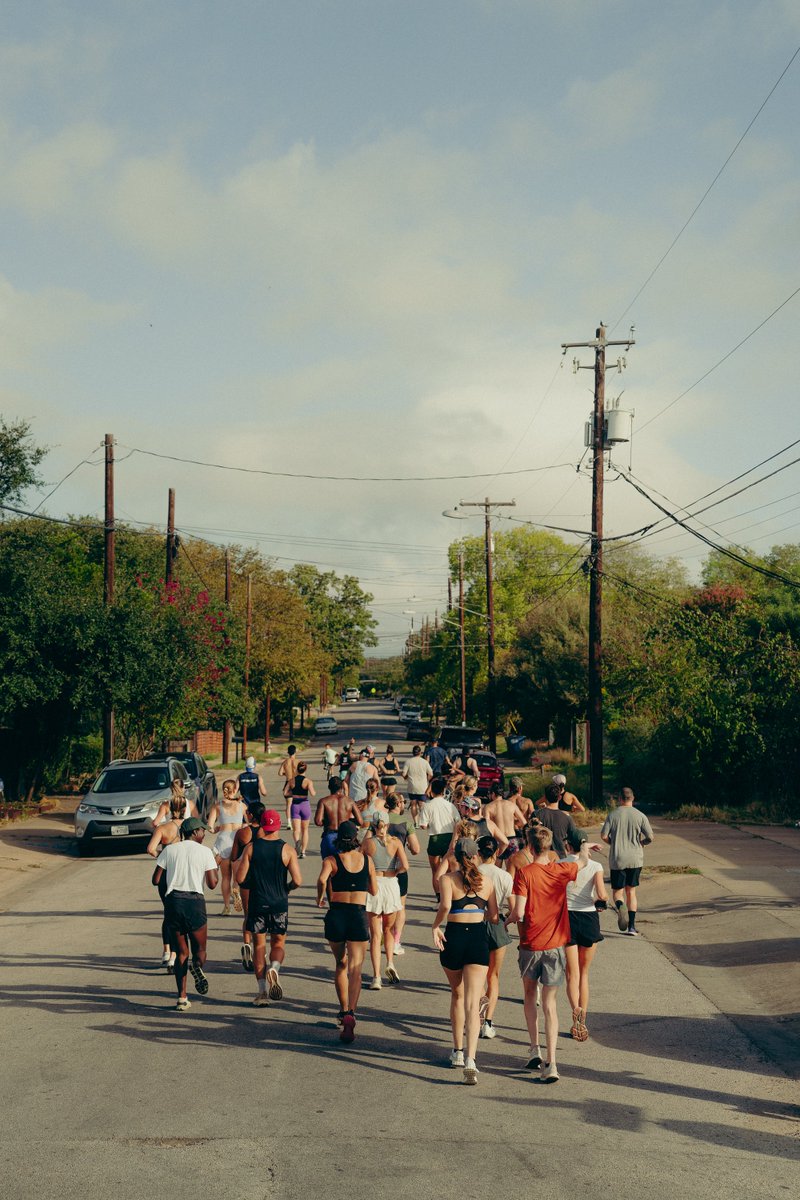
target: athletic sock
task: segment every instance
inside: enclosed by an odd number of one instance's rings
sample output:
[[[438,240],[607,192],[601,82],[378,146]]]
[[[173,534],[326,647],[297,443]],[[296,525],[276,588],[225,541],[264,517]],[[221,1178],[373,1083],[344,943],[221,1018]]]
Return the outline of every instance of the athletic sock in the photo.
[[[266,979],[258,979],[257,983],[258,985],[258,990],[260,994],[266,993]]]
[[[629,911],[629,918],[628,929],[635,929],[635,925],[637,913],[636,911]]]
[[[269,969],[274,970],[277,974],[280,969],[280,963],[276,961],[271,961],[269,964]]]

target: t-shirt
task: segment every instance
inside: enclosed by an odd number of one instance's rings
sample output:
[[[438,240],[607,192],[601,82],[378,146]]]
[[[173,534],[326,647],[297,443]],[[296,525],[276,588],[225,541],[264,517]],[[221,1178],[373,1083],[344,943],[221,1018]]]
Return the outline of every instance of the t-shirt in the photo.
[[[603,866],[600,862],[590,859],[587,864],[579,869],[575,882],[569,884],[567,888],[567,904],[570,911],[582,912],[595,911],[594,898],[595,900],[594,884],[595,876],[603,874]],[[565,862],[578,862],[577,855],[567,855]]]
[[[417,827],[413,818],[410,812],[406,811],[399,813],[395,811],[388,814],[390,819],[389,828],[389,833],[393,836],[398,837],[405,847],[409,835],[415,833]]]
[[[456,824],[460,819],[460,814],[453,804],[442,796],[432,797],[432,798],[425,802],[419,815],[419,824],[421,828],[426,828],[431,835],[438,835],[446,833],[452,833]]]
[[[445,750],[440,746],[436,745],[428,748],[425,753],[425,757],[430,764],[432,770],[435,775],[441,774],[444,763],[447,756]]]
[[[329,748],[324,750],[324,758],[325,762],[329,765],[333,765],[336,761],[337,757],[337,752],[331,748]]]
[[[506,916],[509,911],[509,903],[512,892],[513,880],[510,874],[506,871],[493,864],[484,863],[478,866],[481,873],[492,880],[499,911],[502,916]]]
[[[163,848],[156,860],[156,865],[165,869],[167,884],[167,895],[174,890],[204,894],[205,874],[208,870],[217,870],[217,862],[210,848],[199,842],[189,840],[170,844]]]
[[[537,814],[542,825],[550,829],[553,835],[553,847],[561,859],[567,854],[567,838],[570,832],[576,829],[570,814],[555,809],[545,808],[539,810]]]
[[[406,761],[404,775],[408,782],[408,793],[419,795],[424,794],[433,775],[433,771],[429,762],[421,756],[416,756]]]
[[[577,878],[578,868],[574,861],[545,864],[533,863],[517,871],[513,884],[513,895],[525,897],[525,911],[520,926],[520,947],[531,950],[548,950],[565,946],[571,938],[566,896],[567,884]]]
[[[373,767],[368,761],[364,760],[357,763],[351,770],[349,778],[349,785],[351,798],[355,801],[361,801],[365,799],[367,794],[366,784],[369,778],[372,778],[375,772]]]
[[[646,816],[634,807],[626,805],[613,810],[608,814],[601,831],[601,836],[610,838],[609,867],[614,870],[642,867],[644,860],[644,855],[640,837],[652,840],[653,836],[652,829]]]

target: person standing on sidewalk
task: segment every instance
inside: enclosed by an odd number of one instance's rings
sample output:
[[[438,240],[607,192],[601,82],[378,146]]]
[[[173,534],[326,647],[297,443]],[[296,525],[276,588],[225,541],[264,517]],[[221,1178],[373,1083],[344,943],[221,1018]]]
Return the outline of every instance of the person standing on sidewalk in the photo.
[[[601,839],[610,845],[609,863],[611,887],[620,931],[632,936],[637,936],[636,919],[638,908],[637,890],[644,861],[643,846],[653,842],[653,832],[647,817],[634,807],[634,794],[631,788],[622,786],[617,797],[617,807],[608,814],[601,830]]]
[[[301,886],[302,880],[296,851],[280,838],[281,818],[277,811],[268,809],[264,812],[257,835],[244,849],[237,868],[237,880],[241,885],[247,878],[249,885],[248,912],[246,928],[253,936],[254,964],[258,990],[253,1002],[255,1006],[267,1006],[270,1000],[280,1000],[283,995],[279,974],[285,958],[285,942],[288,926],[288,893]],[[270,959],[268,968],[266,960],[266,936],[270,937]]]
[[[554,836],[549,828],[542,827],[531,831],[529,839],[534,856],[533,863],[518,870],[514,878],[512,908],[505,924],[518,923],[520,927],[519,966],[524,988],[524,1010],[530,1037],[529,1069],[540,1068],[542,1083],[555,1083],[559,1078],[556,1062],[556,1051],[558,1032],[557,989],[564,981],[566,969],[565,948],[571,939],[566,893],[568,884],[575,881],[581,868],[588,862],[588,843],[583,843],[576,861],[552,863],[548,857]],[[545,1020],[546,1059],[542,1062],[539,1046],[538,998],[541,985],[541,1007]]]
[[[207,937],[207,915],[203,888],[215,889],[220,879],[215,857],[210,848],[202,845],[207,827],[198,817],[190,817],[181,824],[181,841],[166,845],[157,858],[152,880],[153,885],[158,888],[164,875],[167,882],[164,910],[170,943],[176,953],[174,972],[178,995],[176,1009],[183,1012],[192,1006],[187,995],[187,973],[191,972],[198,994],[206,995],[210,987],[203,970],[206,959]]]

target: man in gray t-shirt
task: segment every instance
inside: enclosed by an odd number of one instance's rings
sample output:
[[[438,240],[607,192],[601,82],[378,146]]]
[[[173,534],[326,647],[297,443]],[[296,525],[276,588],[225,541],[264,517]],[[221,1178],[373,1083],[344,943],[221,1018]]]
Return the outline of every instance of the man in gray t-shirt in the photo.
[[[610,845],[609,861],[611,886],[618,917],[619,930],[631,936],[638,936],[635,924],[638,908],[637,889],[644,860],[643,846],[653,842],[653,832],[647,817],[634,807],[634,794],[631,788],[623,787],[619,795],[617,807],[609,812],[601,831],[601,839]]]

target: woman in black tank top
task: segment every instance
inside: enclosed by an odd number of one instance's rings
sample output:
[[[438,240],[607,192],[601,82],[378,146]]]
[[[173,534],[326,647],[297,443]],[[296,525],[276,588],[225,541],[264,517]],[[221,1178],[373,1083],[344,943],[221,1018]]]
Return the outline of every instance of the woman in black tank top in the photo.
[[[320,909],[325,907],[327,894],[331,906],[325,917],[325,935],[335,959],[335,987],[340,1006],[337,1023],[340,1028],[340,1041],[351,1043],[355,1036],[355,1014],[361,989],[361,972],[370,936],[365,907],[367,894],[376,895],[378,890],[376,874],[371,861],[359,848],[358,827],[352,820],[339,824],[336,854],[325,858],[317,884],[317,902]]]

